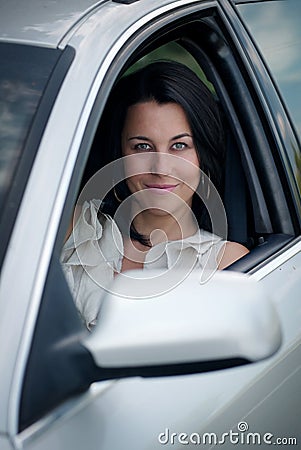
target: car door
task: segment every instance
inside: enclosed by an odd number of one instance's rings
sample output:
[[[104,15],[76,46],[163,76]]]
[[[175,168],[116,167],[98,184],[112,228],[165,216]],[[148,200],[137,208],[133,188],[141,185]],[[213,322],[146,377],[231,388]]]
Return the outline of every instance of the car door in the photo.
[[[225,0],[207,2],[183,1],[169,3],[156,1],[147,7],[145,1],[114,7],[108,2],[60,44],[75,49],[76,56],[67,74],[50,117],[19,213],[9,255],[5,261],[4,272],[7,300],[24,301],[23,319],[20,323],[18,354],[11,370],[12,382],[8,393],[6,413],[6,445],[12,448],[36,449],[71,448],[134,449],[159,448],[167,443],[177,448],[195,446],[197,441],[209,446],[224,438],[224,448],[231,448],[230,431],[237,432],[233,439],[241,439],[247,432],[258,433],[256,444],[266,432],[278,437],[299,438],[298,419],[299,407],[296,394],[299,390],[300,330],[298,319],[300,308],[298,297],[300,273],[300,194],[298,184],[298,158],[291,156],[300,151],[296,132],[263,61],[234,5]],[[86,333],[77,316],[68,287],[60,266],[60,251],[73,208],[81,185],[94,163],[93,153],[98,141],[97,129],[105,103],[115,80],[131,66],[151,57],[158,51],[166,57],[192,60],[212,85],[223,108],[227,124],[228,154],[225,171],[232,174],[225,180],[224,197],[231,238],[249,246],[250,254],[232,266],[232,270],[247,272],[264,287],[277,307],[283,329],[284,340],[280,351],[266,361],[216,372],[154,379],[131,378],[127,380],[101,381],[90,386],[85,377],[90,361],[85,349],[77,345]],[[25,266],[30,244],[36,244],[37,254],[29,265],[34,268],[30,281],[19,278],[15,285],[12,268],[16,257],[16,248],[24,252],[21,262]],[[26,246],[20,235],[20,229],[26,232]],[[74,344],[77,356],[70,350]],[[38,227],[32,229],[32,219]]]

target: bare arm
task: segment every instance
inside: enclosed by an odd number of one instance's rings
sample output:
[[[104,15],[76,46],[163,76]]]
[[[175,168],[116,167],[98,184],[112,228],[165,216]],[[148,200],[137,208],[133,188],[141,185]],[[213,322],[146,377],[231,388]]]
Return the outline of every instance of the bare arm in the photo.
[[[219,263],[218,269],[221,270],[225,269],[227,267],[244,256],[250,252],[247,248],[240,244],[235,242],[227,242],[225,245],[224,252]]]

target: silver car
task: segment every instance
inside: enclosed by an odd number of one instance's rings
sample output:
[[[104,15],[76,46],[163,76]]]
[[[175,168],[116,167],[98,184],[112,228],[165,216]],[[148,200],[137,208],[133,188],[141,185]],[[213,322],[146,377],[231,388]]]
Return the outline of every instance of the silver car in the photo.
[[[99,0],[29,1],[2,0],[0,4],[0,212],[1,216],[0,349],[0,450],[136,450],[168,448],[250,448],[264,448],[269,445],[301,447],[301,251],[301,57],[300,0]],[[227,152],[223,198],[228,224],[228,238],[247,246],[250,252],[223,272],[217,273],[208,283],[200,284],[195,277],[188,277],[157,301],[149,300],[141,302],[108,294],[105,299],[105,311],[92,333],[85,330],[79,319],[60,262],[60,252],[77,197],[83,185],[105,162],[95,158],[95,150],[99,144],[98,127],[104,107],[115,81],[134,66],[159,58],[167,58],[183,62],[200,72],[214,90],[223,110],[227,126]]]

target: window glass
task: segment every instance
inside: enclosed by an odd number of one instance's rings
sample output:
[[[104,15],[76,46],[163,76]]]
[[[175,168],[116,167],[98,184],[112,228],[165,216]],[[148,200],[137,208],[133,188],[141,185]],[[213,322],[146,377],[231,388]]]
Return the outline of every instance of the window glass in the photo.
[[[3,211],[3,206],[13,182],[14,176],[22,155],[30,128],[44,90],[57,59],[58,54],[55,50],[14,44],[0,44],[0,211]]]
[[[301,136],[301,56],[300,50],[301,44],[301,29],[300,25],[301,9],[301,0],[291,0],[281,1],[277,1],[273,1],[239,5],[238,8],[263,54],[282,93],[295,124],[299,136]]]

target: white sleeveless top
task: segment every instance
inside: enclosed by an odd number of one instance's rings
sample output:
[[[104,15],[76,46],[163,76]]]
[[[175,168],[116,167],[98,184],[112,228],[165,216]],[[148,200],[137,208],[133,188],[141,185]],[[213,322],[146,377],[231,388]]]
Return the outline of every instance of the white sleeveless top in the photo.
[[[88,329],[95,325],[101,307],[103,295],[106,289],[112,281],[115,274],[121,271],[123,256],[123,239],[116,223],[109,215],[99,212],[101,201],[94,199],[84,203],[79,217],[70,236],[63,246],[61,257],[61,261],[63,269],[77,308]],[[194,270],[207,270],[215,271],[218,265],[217,258],[226,241],[216,235],[200,229],[196,234],[181,240],[160,243],[150,248],[146,255],[143,269],[170,269],[176,264],[178,268],[194,265]]]

